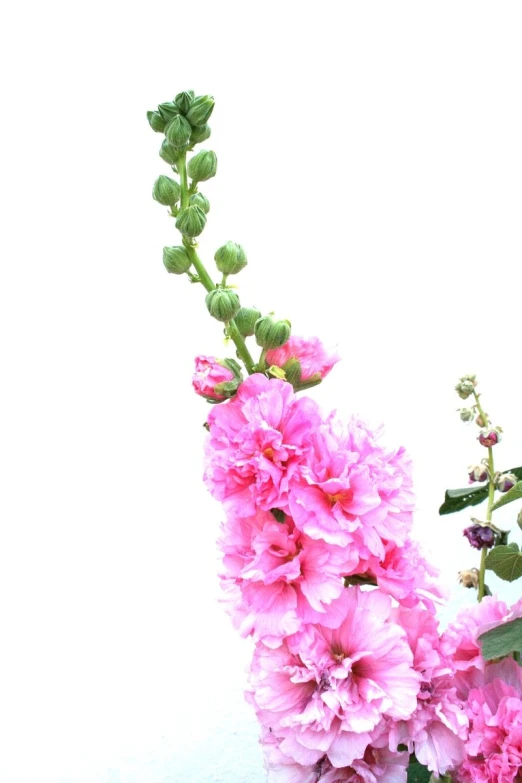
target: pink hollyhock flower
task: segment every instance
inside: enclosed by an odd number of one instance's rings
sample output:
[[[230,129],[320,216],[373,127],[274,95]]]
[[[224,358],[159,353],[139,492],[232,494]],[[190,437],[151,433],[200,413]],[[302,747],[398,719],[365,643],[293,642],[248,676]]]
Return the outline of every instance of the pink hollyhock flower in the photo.
[[[382,719],[407,720],[416,708],[420,677],[412,668],[413,656],[402,628],[393,621],[391,599],[378,590],[364,591],[356,586],[345,590],[340,599],[344,609],[344,620],[337,629],[331,629],[322,625],[307,625],[299,632],[287,638],[279,648],[270,651],[263,643],[257,645],[251,670],[251,691],[246,697],[253,703],[262,726],[269,727],[281,739],[280,748],[283,753],[304,766],[316,764],[325,754],[334,767],[351,766],[355,760],[362,759],[367,748],[382,731]]]
[[[283,523],[278,523],[270,512],[258,511],[255,516],[241,517],[231,514],[223,526],[223,534],[219,543],[224,555],[223,585],[230,597],[228,609],[242,636],[253,635],[254,641],[263,640],[268,646],[278,646],[283,637],[296,632],[304,623],[319,622],[329,625],[341,622],[342,618],[334,603],[344,590],[342,575],[353,566],[355,553],[311,539],[296,529],[292,519],[287,515]]]
[[[297,359],[301,366],[301,382],[306,382],[312,380],[320,380],[326,377],[334,365],[340,358],[336,352],[327,352],[318,338],[314,337],[307,339],[292,335],[285,344],[278,348],[268,350],[266,356],[266,362],[268,366],[274,365],[282,368],[291,359]]]
[[[304,455],[304,459],[289,477],[289,509],[297,527],[312,538],[323,540],[330,544],[354,548],[363,562],[373,557],[382,560],[385,556],[385,541],[392,542],[400,546],[404,544],[411,526],[413,505],[411,471],[410,462],[402,448],[394,451],[387,450],[378,443],[376,434],[356,418],[346,428],[331,415],[312,435],[313,448]]]
[[[522,668],[511,658],[503,660],[500,664],[488,666],[485,676],[485,684],[469,691],[466,713],[470,721],[469,738],[465,746],[467,756],[457,771],[458,780],[462,783],[514,783],[522,778]]]
[[[222,384],[229,384],[233,381],[237,380],[239,386],[240,378],[240,372],[235,374],[233,370],[224,363],[211,356],[198,356],[195,360],[195,372],[193,376],[192,383],[193,387],[197,394],[211,400],[222,401],[235,394],[235,388],[230,394],[226,390],[227,387],[223,388]]]
[[[308,397],[297,399],[290,384],[278,379],[268,380],[263,374],[253,374],[242,383],[236,396],[227,403],[214,407],[208,417],[210,433],[206,448],[207,462],[205,477],[208,486],[214,497],[222,502],[227,510],[241,516],[252,516],[258,508],[267,511],[273,508],[287,510],[287,472],[302,460],[311,446],[311,432],[318,427],[321,419],[317,405]]]

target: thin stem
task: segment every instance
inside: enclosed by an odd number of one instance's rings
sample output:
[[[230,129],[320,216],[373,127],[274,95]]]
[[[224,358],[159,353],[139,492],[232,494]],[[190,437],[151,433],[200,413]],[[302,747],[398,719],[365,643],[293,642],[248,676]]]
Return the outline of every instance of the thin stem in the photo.
[[[489,478],[488,493],[488,504],[486,516],[486,523],[491,522],[493,511],[495,487],[494,480],[495,471],[494,470],[494,460],[492,447],[488,447],[488,474]],[[481,552],[481,559],[479,572],[478,601],[482,600],[485,594],[485,563],[487,551],[485,546]],[[480,402],[479,395],[474,391],[473,393],[478,411],[483,423],[483,427],[486,428],[489,426],[489,420],[482,407]]]

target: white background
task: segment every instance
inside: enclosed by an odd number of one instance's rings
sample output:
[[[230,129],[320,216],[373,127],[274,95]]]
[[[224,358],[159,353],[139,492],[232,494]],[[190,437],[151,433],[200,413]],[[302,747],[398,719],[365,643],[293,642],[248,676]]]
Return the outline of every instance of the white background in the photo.
[[[343,360],[313,396],[347,416],[352,410],[386,426],[389,443],[404,442],[414,459],[418,504],[415,532],[443,573],[456,605],[474,598],[456,585],[456,570],[479,562],[461,535],[470,514],[440,519],[437,510],[447,486],[465,486],[467,464],[483,456],[474,429],[459,422],[454,384],[461,373],[478,372],[486,408],[506,434],[496,453],[498,467],[521,465],[520,283],[522,180],[521,46],[522,10],[519,2],[217,2],[107,3],[20,3],[3,14],[1,187],[2,191],[2,467],[0,781],[4,783],[256,783],[264,781],[255,720],[242,700],[250,643],[239,640],[219,606],[215,541],[222,513],[201,485],[204,403],[190,390],[194,355],[225,352],[218,324],[206,316],[201,289],[164,272],[162,245],[178,243],[172,220],[149,196],[155,178],[169,169],[156,155],[162,138],[150,130],[144,113],[186,88],[216,96],[212,138],[205,144],[219,154],[218,177],[203,188],[212,205],[200,252],[210,262],[215,248],[230,238],[246,247],[250,264],[238,279],[242,301],[291,319],[295,334],[316,334],[339,347]],[[509,527],[515,520],[511,509],[500,520]]]

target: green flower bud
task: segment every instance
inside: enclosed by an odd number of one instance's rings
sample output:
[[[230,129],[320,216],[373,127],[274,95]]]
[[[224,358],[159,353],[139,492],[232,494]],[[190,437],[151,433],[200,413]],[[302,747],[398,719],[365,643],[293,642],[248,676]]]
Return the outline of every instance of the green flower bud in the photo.
[[[254,333],[255,322],[261,317],[260,311],[255,308],[249,308],[241,307],[234,319],[237,328],[242,336],[252,336]]]
[[[517,524],[522,530],[522,510],[518,512],[517,519]]]
[[[176,220],[176,226],[181,233],[187,236],[192,237],[199,236],[205,227],[206,221],[206,216],[204,211],[197,205],[189,205],[189,206],[181,210]]]
[[[200,127],[193,127],[191,135],[190,140],[192,144],[200,143],[204,141],[210,137],[211,133],[211,129],[209,125],[205,125]]]
[[[210,209],[210,202],[203,194],[198,192],[190,197],[190,205],[196,205],[200,207],[206,215]]]
[[[296,357],[292,357],[282,366],[285,372],[286,380],[293,385],[298,384],[301,380],[302,372],[302,368],[300,362]]]
[[[156,132],[163,132],[166,126],[166,122],[157,111],[148,111],[147,114],[147,118],[149,122],[150,127]]]
[[[240,308],[240,303],[238,295],[230,289],[218,288],[208,292],[205,301],[210,315],[220,321],[225,322],[232,320]]]
[[[270,349],[279,347],[283,345],[288,341],[291,331],[291,326],[290,322],[286,320],[276,321],[270,316],[259,318],[255,325],[255,335],[257,344],[263,348]]]
[[[247,260],[246,255],[242,247],[238,244],[229,241],[217,250],[214,257],[218,270],[224,274],[238,274],[247,264]]]
[[[175,246],[171,247],[163,247],[163,261],[166,268],[169,273],[180,274],[187,272],[191,265],[190,259],[184,247],[180,246]]]
[[[174,180],[164,175],[160,175],[160,177],[155,181],[153,189],[153,198],[161,204],[165,206],[172,206],[180,199],[181,189],[179,184]]]
[[[168,142],[167,139],[164,139],[161,146],[159,154],[162,159],[168,164],[173,165],[177,163],[180,154],[180,150]]]
[[[165,133],[167,140],[175,147],[179,148],[184,146],[189,142],[192,129],[188,121],[182,115],[177,115],[169,122],[166,128]]]
[[[200,96],[194,99],[186,115],[187,119],[193,127],[200,127],[206,124],[212,113],[214,106],[214,100],[211,96],[205,95],[207,96]]]
[[[174,100],[175,105],[177,106],[181,114],[185,115],[193,102],[196,94],[192,91],[179,92],[176,96]]]
[[[179,108],[172,102],[167,102],[159,105],[158,107],[158,111],[161,116],[165,121],[167,123],[180,113]]]
[[[190,178],[195,181],[205,181],[215,176],[217,169],[217,157],[215,153],[211,151],[201,150],[188,163],[187,171]]]

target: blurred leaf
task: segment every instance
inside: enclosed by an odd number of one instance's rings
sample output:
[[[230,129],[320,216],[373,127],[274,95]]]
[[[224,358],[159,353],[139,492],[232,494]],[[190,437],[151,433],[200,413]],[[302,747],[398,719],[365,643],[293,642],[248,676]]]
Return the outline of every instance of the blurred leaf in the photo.
[[[428,783],[431,777],[431,773],[428,768],[418,762],[414,754],[411,753],[409,765],[407,771],[407,783]]]
[[[490,660],[503,657],[515,651],[522,652],[522,618],[518,618],[510,622],[502,624],[480,635],[478,638],[481,643],[483,656],[486,660]]]
[[[520,481],[507,492],[493,505],[492,509],[495,510],[509,503],[522,498],[522,481]]]
[[[503,580],[511,582],[522,576],[522,556],[516,543],[506,545],[500,545],[493,548],[486,557],[485,564],[486,568],[492,571]]]
[[[477,505],[487,499],[488,495],[488,484],[483,484],[476,487],[469,487],[453,490],[447,490],[445,494],[445,499],[439,510],[439,515],[444,515],[457,512],[467,507]],[[513,468],[506,472],[513,473],[518,479],[522,480],[522,465],[521,467]]]

